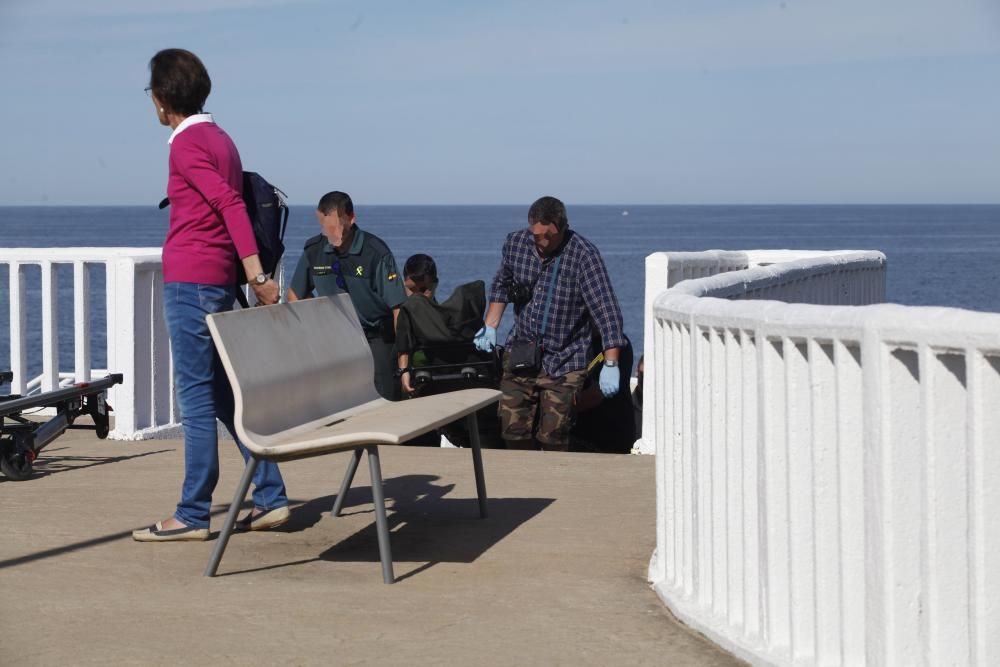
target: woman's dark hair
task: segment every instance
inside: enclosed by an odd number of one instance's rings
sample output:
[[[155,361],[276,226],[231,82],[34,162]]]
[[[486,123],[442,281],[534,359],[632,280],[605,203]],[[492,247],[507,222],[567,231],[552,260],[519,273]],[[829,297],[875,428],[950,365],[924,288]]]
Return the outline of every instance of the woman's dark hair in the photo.
[[[202,112],[204,104],[211,90],[211,80],[205,67],[199,58],[189,51],[181,49],[164,49],[155,54],[149,63],[150,75],[149,85],[154,96],[168,111],[186,116]]]
[[[404,278],[408,278],[418,285],[427,286],[437,285],[438,279],[436,265],[432,257],[425,254],[415,254],[408,258],[404,267]]]

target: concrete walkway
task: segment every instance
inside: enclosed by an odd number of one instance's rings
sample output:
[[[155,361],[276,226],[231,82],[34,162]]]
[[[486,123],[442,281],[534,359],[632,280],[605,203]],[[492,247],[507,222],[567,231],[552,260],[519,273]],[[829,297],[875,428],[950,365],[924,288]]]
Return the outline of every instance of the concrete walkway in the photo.
[[[36,478],[23,482],[0,481],[0,664],[373,665],[479,664],[492,665],[733,665],[736,661],[673,619],[644,581],[654,540],[653,457],[484,451],[491,517],[478,520],[469,451],[387,447],[382,452],[397,584],[382,584],[366,463],[361,466],[341,519],[328,514],[349,454],[341,454],[282,465],[294,506],[292,522],[276,531],[234,535],[215,580],[201,576],[213,543],[134,544],[129,531],[169,515],[180,488],[183,451],[176,439],[130,443],[98,440],[85,431],[66,433],[42,453]],[[216,530],[242,468],[233,443],[222,442],[223,472],[216,495]]]

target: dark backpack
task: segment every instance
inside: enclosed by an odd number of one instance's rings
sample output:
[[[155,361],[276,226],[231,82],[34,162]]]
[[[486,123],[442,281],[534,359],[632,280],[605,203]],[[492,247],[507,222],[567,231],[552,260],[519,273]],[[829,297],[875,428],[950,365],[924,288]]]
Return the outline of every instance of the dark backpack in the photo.
[[[273,278],[285,249],[283,239],[288,220],[289,210],[284,200],[285,193],[268,182],[256,172],[243,171],[243,191],[242,195],[251,223],[258,248],[258,255],[264,271]],[[238,270],[238,284],[245,284],[246,280],[243,272]],[[237,268],[241,264],[237,257]]]

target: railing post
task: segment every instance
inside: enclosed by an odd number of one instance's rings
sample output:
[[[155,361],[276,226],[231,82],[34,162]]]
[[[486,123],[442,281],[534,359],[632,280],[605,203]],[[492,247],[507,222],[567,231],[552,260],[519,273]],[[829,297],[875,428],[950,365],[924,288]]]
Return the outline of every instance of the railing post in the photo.
[[[643,405],[657,406],[656,374],[658,370],[658,362],[654,337],[654,320],[653,303],[657,297],[668,288],[669,273],[668,256],[664,253],[654,253],[645,258],[644,329],[644,343],[643,362],[644,366]],[[655,454],[656,410],[644,410],[642,418],[642,436],[639,450],[644,454]]]
[[[26,323],[26,311],[25,307],[26,289],[24,278],[24,267],[20,262],[12,261],[9,265],[10,364],[13,375],[11,386],[11,392],[15,394],[22,394],[26,393],[27,377],[27,352],[25,336],[27,328]]]
[[[108,369],[123,374],[124,382],[114,388],[112,396],[115,419],[115,427],[111,437],[130,437],[136,430],[136,369],[135,328],[135,261],[128,257],[121,256],[107,260],[107,319]]]
[[[90,283],[87,263],[78,260],[74,265],[74,338],[75,382],[86,382],[90,380],[91,374],[91,338],[89,296]]]
[[[651,581],[660,582],[667,578],[668,564],[671,560],[670,550],[666,542],[673,537],[672,514],[673,506],[670,496],[671,488],[667,481],[666,476],[671,468],[670,463],[672,448],[665,432],[658,431],[655,433],[643,434],[643,442],[656,444],[655,477],[658,516],[663,517],[656,525],[656,550],[650,566],[649,576]],[[654,320],[652,330],[654,347],[664,348],[669,345],[669,331],[663,320]],[[661,412],[668,408],[667,403],[651,402],[646,408],[652,412]],[[654,375],[656,382],[663,382],[668,375],[662,373]],[[667,423],[666,418],[654,417],[653,423]]]
[[[155,426],[179,422],[179,417],[174,408],[171,358],[168,334],[164,316],[164,286],[162,272],[158,270],[152,273],[150,320],[152,324],[151,339],[152,406],[151,423]]]
[[[761,401],[759,377],[762,357],[758,351],[762,341],[754,330],[740,329],[741,355],[741,401],[742,419],[740,436],[742,452],[742,488],[740,498],[742,505],[741,521],[744,541],[744,565],[745,581],[743,599],[743,615],[742,628],[744,636],[754,641],[761,637],[761,614],[762,596],[765,589],[763,581],[761,544],[763,536],[761,522],[763,507],[760,484],[761,453],[759,449]]]
[[[147,265],[141,265],[134,262],[131,265],[133,293],[133,307],[130,319],[125,323],[131,331],[133,354],[132,362],[134,401],[134,429],[138,430],[155,426],[155,372],[153,352],[155,348],[155,324],[154,299],[155,285],[154,274]]]
[[[41,387],[42,392],[55,390],[59,385],[58,309],[58,276],[55,263],[44,260],[41,264],[42,337],[42,364]]]

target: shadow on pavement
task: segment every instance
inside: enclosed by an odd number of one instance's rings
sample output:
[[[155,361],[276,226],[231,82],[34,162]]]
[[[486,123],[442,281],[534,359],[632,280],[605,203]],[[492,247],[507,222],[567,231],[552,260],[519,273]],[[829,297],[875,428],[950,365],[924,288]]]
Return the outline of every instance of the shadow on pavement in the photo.
[[[52,456],[44,451],[34,463],[34,471],[31,478],[25,481],[30,483],[30,479],[39,478],[63,472],[84,469],[97,466],[115,463],[162,453],[173,452],[172,448],[135,454],[105,457],[95,456]]]
[[[488,518],[480,519],[477,498],[450,499],[446,497],[455,486],[433,484],[440,478],[432,475],[406,475],[384,480],[393,562],[417,562],[423,565],[397,577],[397,582],[408,578],[440,562],[470,563],[554,502],[554,498],[489,498],[488,503]],[[220,573],[225,576],[289,567],[321,560],[337,562],[380,562],[370,485],[349,489],[343,515],[368,514],[372,516],[369,525],[335,544],[317,556],[290,562]],[[321,520],[336,521],[344,519],[329,516],[336,495],[329,495],[302,503],[293,501],[290,521],[273,532],[297,532],[313,526]],[[0,561],[0,570],[132,537],[129,529]],[[212,510],[212,516],[225,515],[229,506],[219,505]],[[131,457],[111,457],[86,465],[99,465]],[[248,510],[253,503],[248,498],[242,505]],[[63,457],[74,461],[91,457]],[[218,533],[214,531],[210,539],[217,539]],[[159,453],[149,452],[138,456]]]
[[[475,560],[521,525],[537,515],[555,501],[551,498],[490,498],[488,502],[488,518],[480,519],[477,498],[450,499],[445,496],[453,490],[454,486],[433,484],[440,478],[432,475],[406,475],[384,480],[393,562],[421,562],[425,564],[397,578],[398,582],[441,562],[469,563]],[[364,528],[338,542],[314,558],[256,568],[225,572],[223,576],[287,567],[321,560],[337,562],[379,562],[379,553],[373,510],[368,507],[344,511],[344,516],[363,513],[371,514],[371,522]],[[286,532],[297,532],[313,526],[322,519],[330,521],[343,520],[329,516],[336,495],[328,495],[294,507],[290,521],[276,530]],[[356,508],[372,504],[371,486],[350,488],[344,508]]]

